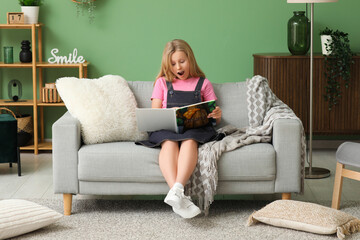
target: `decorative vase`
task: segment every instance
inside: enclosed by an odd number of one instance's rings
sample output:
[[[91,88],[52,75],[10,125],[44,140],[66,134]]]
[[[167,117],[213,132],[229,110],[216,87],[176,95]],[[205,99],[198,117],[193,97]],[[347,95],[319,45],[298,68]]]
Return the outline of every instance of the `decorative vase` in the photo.
[[[4,63],[7,64],[12,64],[13,62],[13,47],[7,46],[5,46],[4,49]]]
[[[24,24],[36,24],[38,23],[39,7],[40,6],[21,6],[21,11],[24,12]]]
[[[321,40],[322,50],[322,54],[325,55],[330,55],[332,51],[327,49],[327,45],[328,45],[332,42],[332,38],[331,35],[321,35]]]
[[[22,46],[21,47],[22,50],[20,51],[19,56],[20,62],[24,63],[28,63],[32,62],[32,52],[30,50],[30,42],[27,40],[23,40],[21,43]]]
[[[289,19],[288,24],[288,48],[290,52],[294,55],[305,55],[308,51],[310,47],[310,23],[308,19],[305,15],[305,11],[294,11],[294,16]]]

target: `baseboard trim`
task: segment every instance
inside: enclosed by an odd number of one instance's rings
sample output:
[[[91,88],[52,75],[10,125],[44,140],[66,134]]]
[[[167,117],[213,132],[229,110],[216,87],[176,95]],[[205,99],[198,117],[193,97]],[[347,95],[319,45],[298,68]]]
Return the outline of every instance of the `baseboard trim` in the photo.
[[[360,140],[313,140],[312,146],[313,144],[313,149],[335,149],[335,150],[343,143],[347,141],[356,142],[360,143]],[[307,140],[307,144],[309,144],[308,142]]]

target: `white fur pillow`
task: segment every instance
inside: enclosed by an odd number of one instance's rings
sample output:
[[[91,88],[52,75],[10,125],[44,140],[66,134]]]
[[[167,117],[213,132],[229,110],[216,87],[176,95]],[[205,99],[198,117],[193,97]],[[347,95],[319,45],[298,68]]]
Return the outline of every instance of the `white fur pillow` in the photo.
[[[137,104],[135,98],[125,79],[120,76],[112,75],[107,75],[97,79],[81,79],[73,77],[69,77],[59,78],[56,82],[56,86],[59,93],[67,108],[71,115],[79,120],[81,125],[81,132],[83,140],[85,144],[92,144],[117,141],[134,141],[147,139],[147,133],[138,132],[135,111]]]

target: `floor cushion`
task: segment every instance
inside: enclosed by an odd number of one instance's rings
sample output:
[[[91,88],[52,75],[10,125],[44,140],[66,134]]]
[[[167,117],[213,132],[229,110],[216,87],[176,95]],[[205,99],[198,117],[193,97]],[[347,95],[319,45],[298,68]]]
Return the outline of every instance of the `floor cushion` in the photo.
[[[260,222],[275,226],[310,232],[318,234],[333,234],[337,233],[338,239],[344,239],[346,235],[349,235],[360,230],[360,220],[348,214],[338,210],[312,203],[289,200],[278,200],[269,204],[260,210],[253,213],[248,220],[247,225],[250,226],[258,222]]]
[[[8,199],[6,200],[0,200],[0,239],[5,239],[23,234],[42,228],[51,224],[55,222],[63,216],[59,213],[46,207],[26,200],[14,199]]]

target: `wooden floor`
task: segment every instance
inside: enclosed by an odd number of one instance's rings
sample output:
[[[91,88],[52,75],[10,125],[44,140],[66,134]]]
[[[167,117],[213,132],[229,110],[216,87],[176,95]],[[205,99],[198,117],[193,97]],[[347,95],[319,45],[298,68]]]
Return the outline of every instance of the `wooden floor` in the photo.
[[[9,164],[0,164],[0,199],[8,199],[12,198],[25,199],[62,199],[62,195],[53,194],[52,163],[52,153],[40,153],[38,156],[31,153],[21,153],[22,176],[18,178],[17,171],[17,165],[13,164],[13,168],[9,168]],[[331,176],[323,179],[305,179],[305,195],[292,194],[292,199],[297,200],[321,203],[325,201],[331,201],[332,195],[336,163],[335,154],[335,150],[313,150],[313,166],[328,168],[331,172]],[[343,186],[342,200],[360,201],[360,182],[344,178]],[[281,197],[277,194],[275,195],[261,195],[237,196],[241,199],[270,200]],[[76,195],[77,199],[89,198],[112,199],[123,199],[134,198],[134,196],[86,196]],[[223,196],[224,200],[232,196]],[[350,168],[359,171],[360,169]],[[159,199],[164,196],[158,196]]]

